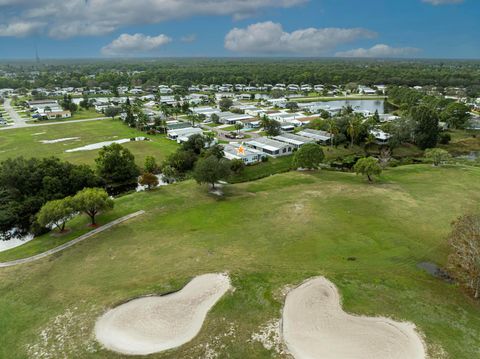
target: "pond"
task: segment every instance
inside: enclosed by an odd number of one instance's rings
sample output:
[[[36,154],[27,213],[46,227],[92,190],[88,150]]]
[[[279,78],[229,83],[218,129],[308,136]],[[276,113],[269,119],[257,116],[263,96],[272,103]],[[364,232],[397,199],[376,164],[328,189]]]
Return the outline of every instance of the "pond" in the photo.
[[[393,111],[385,100],[350,100],[340,100],[324,102],[315,102],[298,104],[302,107],[304,106],[309,107],[314,107],[317,109],[321,109],[329,111],[337,111],[343,108],[348,106],[352,107],[355,111],[373,113],[377,110],[380,115]]]

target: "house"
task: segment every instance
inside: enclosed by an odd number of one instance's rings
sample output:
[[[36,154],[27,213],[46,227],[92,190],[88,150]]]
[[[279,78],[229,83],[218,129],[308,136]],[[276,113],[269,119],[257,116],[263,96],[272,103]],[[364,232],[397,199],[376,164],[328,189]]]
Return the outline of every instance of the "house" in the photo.
[[[374,136],[377,144],[380,145],[386,145],[391,137],[391,135],[381,130],[377,129],[373,130],[370,130],[369,133]]]
[[[72,116],[70,111],[57,111],[53,112],[45,112],[44,115],[47,119],[51,120],[56,119],[62,119],[69,118]]]
[[[293,151],[293,146],[286,143],[264,137],[259,137],[246,142],[246,146],[262,152],[267,155],[272,157],[276,157],[290,155]]]
[[[400,117],[395,115],[389,114],[383,114],[379,115],[380,122],[391,122],[400,119]]]
[[[238,122],[241,122],[245,120],[249,120],[253,119],[252,116],[243,114],[237,114],[230,112],[222,112],[218,114],[219,118],[219,122],[223,124],[234,125]]]
[[[208,118],[212,118],[210,117],[214,114],[220,114],[221,112],[219,109],[211,107],[197,107],[191,109],[193,113],[200,115],[204,115]]]
[[[253,119],[242,120],[241,122],[243,123],[244,127],[244,129],[256,129],[261,127],[261,120],[251,118]]]
[[[168,130],[167,132],[167,136],[169,139],[177,141],[179,143],[185,142],[192,136],[198,134],[203,134],[203,132],[201,128],[187,127],[188,128],[183,128]]]
[[[307,143],[314,143],[315,139],[294,134],[287,133],[283,133],[279,135],[274,137],[272,139],[292,145],[295,149],[297,149]]]
[[[317,142],[321,144],[326,144],[330,142],[333,138],[334,137],[331,133],[324,131],[309,129],[305,129],[297,133],[297,135],[305,137],[314,139]]]
[[[241,144],[235,143],[232,143],[223,145],[224,154],[226,159],[233,160],[238,159],[243,161],[247,165],[254,164],[260,162],[265,155],[260,151],[247,147]]]
[[[359,85],[358,90],[360,94],[369,95],[375,95],[377,91],[369,87],[365,86],[360,86]]]
[[[281,113],[276,113],[268,115],[269,118],[279,122],[283,124],[287,123],[297,125],[295,126],[299,126],[303,123],[300,122],[301,119],[307,117],[301,113],[297,113],[279,112]]]

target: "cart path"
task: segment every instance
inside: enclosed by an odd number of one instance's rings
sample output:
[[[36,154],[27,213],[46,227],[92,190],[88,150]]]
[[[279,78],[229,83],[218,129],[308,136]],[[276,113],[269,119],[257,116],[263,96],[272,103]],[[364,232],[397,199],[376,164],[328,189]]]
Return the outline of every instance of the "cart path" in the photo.
[[[45,252],[29,257],[7,262],[0,262],[0,268],[10,267],[18,265],[32,262],[46,257],[64,250],[78,243],[95,235],[113,227],[128,220],[140,216],[146,212],[142,210],[137,212],[136,212],[117,219],[93,230],[77,238],[55,248],[49,250]]]

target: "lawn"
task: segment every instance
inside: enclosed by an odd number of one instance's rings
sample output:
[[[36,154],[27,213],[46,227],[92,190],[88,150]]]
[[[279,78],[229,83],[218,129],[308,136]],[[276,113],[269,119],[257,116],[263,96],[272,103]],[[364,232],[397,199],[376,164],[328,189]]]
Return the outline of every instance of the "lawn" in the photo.
[[[66,153],[65,150],[71,149],[94,143],[141,136],[146,136],[145,133],[128,127],[119,120],[106,119],[97,121],[75,123],[6,130],[0,132],[0,161],[16,156],[33,157],[45,157],[53,155],[73,163],[84,164],[93,164],[99,150]],[[134,142],[123,144],[135,154],[137,165],[143,165],[144,159],[147,155],[153,155],[159,163],[169,154],[175,151],[178,145],[162,136],[148,136],[152,141]],[[40,140],[50,140],[79,137],[79,139],[51,144],[42,144]]]
[[[93,109],[86,109],[80,108],[69,118],[60,119],[44,120],[38,120],[30,118],[25,113],[23,117],[25,117],[29,118],[28,124],[29,123],[35,123],[42,124],[40,123],[59,122],[75,120],[81,120],[88,119],[105,117],[103,114],[98,112]]]
[[[0,270],[0,358],[118,358],[123,357],[104,350],[93,340],[92,331],[96,319],[105,309],[140,295],[169,292],[180,288],[191,278],[201,273],[229,271],[235,290],[220,301],[208,316],[201,333],[191,342],[176,350],[151,356],[155,358],[206,358],[209,351],[217,352],[219,358],[280,358],[250,337],[270,320],[279,318],[282,305],[282,289],[316,275],[325,275],[340,288],[346,310],[357,314],[380,315],[414,322],[425,336],[431,355],[444,351],[451,359],[480,357],[480,305],[467,297],[459,288],[428,275],[416,266],[420,261],[432,261],[444,265],[447,255],[445,240],[452,220],[462,213],[479,208],[480,192],[480,168],[462,167],[435,168],[425,165],[411,165],[387,170],[378,183],[371,185],[353,174],[325,171],[314,173],[289,172],[257,181],[227,186],[225,200],[206,194],[206,188],[189,181],[159,189],[149,193],[137,193],[119,198],[112,216],[144,209],[146,214],[91,238],[54,256],[31,264]],[[83,231],[85,223],[73,223],[74,231]]]

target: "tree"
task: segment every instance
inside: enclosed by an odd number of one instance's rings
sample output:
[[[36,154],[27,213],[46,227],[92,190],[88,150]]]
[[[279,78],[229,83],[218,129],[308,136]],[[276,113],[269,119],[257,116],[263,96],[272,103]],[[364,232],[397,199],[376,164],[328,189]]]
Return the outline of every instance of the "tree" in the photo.
[[[35,216],[46,202],[67,197],[73,195],[83,188],[103,186],[102,180],[86,165],[75,165],[61,161],[57,158],[45,158],[41,159],[35,158],[25,159],[21,157],[4,160],[0,165],[0,239],[8,239],[16,235],[24,235],[30,232],[37,233],[35,229],[42,229],[35,225]]]
[[[99,155],[95,160],[97,174],[106,182],[108,190],[115,192],[120,192],[124,190],[128,190],[136,187],[138,177],[140,172],[135,163],[133,154],[127,149],[118,144],[114,143],[109,146],[104,147],[100,150]]]
[[[224,112],[229,110],[233,105],[233,101],[229,98],[222,98],[219,102],[219,108]]]
[[[462,285],[478,299],[480,296],[480,214],[467,214],[457,219],[452,225],[452,231],[448,238],[448,243],[451,249],[451,253],[448,258],[448,268],[450,272],[456,279]]]
[[[73,205],[76,210],[84,213],[90,218],[91,222],[91,226],[96,226],[96,216],[99,212],[111,210],[114,206],[114,202],[109,196],[105,190],[100,188],[86,188],[76,194],[73,198]]]
[[[319,168],[320,164],[321,164],[325,157],[324,153],[320,145],[313,143],[307,143],[302,146],[294,155],[293,163],[295,168],[301,168],[313,170]]]
[[[147,186],[148,191],[149,190],[158,186],[159,182],[157,176],[152,173],[145,173],[140,177],[139,184],[143,186]]]
[[[218,158],[219,159],[223,158],[225,155],[223,147],[221,145],[215,144],[216,145],[211,146],[206,150],[203,152],[203,156],[205,157],[214,156]]]
[[[286,107],[288,110],[293,111],[298,110],[299,107],[297,102],[292,102],[290,101],[286,103]]]
[[[75,209],[72,197],[66,197],[66,198],[57,200],[53,200],[48,202],[44,204],[36,216],[37,221],[40,226],[45,227],[50,226],[54,226],[59,229],[60,232],[64,232],[66,223],[71,217],[75,213]]]
[[[182,149],[185,151],[191,151],[195,153],[196,155],[200,155],[203,150],[207,147],[207,139],[204,135],[200,134],[196,134],[191,136],[190,136],[188,140],[182,144]]]
[[[353,147],[354,142],[359,134],[360,134],[361,128],[361,121],[357,116],[353,115],[348,117],[348,122],[347,133],[350,138],[350,147]]]
[[[151,173],[155,174],[158,173],[159,169],[159,167],[154,157],[152,156],[146,156],[144,164],[144,169],[146,173]]]
[[[238,135],[241,129],[242,130],[244,126],[242,122],[236,122],[234,126],[237,132]]]
[[[199,159],[195,166],[193,174],[194,179],[200,184],[205,183],[211,184],[212,188],[215,188],[215,183],[220,180],[223,180],[228,178],[230,174],[230,164],[228,160],[224,159],[219,159],[213,155],[208,157]]]
[[[244,170],[246,166],[243,160],[239,159],[234,159],[230,161],[230,168],[233,173],[238,174],[242,173]]]
[[[117,107],[107,107],[104,112],[105,116],[110,117],[113,119],[118,115],[120,114],[120,109]]]
[[[177,169],[169,165],[166,165],[162,167],[162,172],[163,180],[167,183],[169,184],[180,179],[181,177],[178,172]]]
[[[410,112],[411,117],[415,124],[414,135],[416,144],[422,149],[432,148],[437,145],[439,132],[438,117],[436,111],[424,105],[420,105],[412,108]]]
[[[215,113],[211,115],[210,118],[213,123],[218,124],[220,123],[220,117],[216,114]]]
[[[450,154],[445,150],[437,148],[432,148],[434,149],[426,149],[425,152],[425,157],[431,161],[433,161],[432,162],[434,166],[438,166],[447,161],[451,158]]]
[[[459,129],[464,128],[470,117],[469,111],[470,111],[468,106],[462,103],[457,102],[453,102],[446,106],[446,107],[442,112],[440,116],[451,128]]]
[[[363,175],[367,177],[369,182],[373,182],[373,176],[378,176],[381,174],[382,170],[381,166],[379,165],[378,160],[372,157],[366,157],[358,160],[356,164],[354,166],[354,171],[358,174],[356,175],[360,174]]]
[[[271,119],[270,120],[267,116],[263,116],[261,122],[261,124],[264,130],[267,134],[269,136],[278,136],[281,132],[281,125],[278,121]]]

